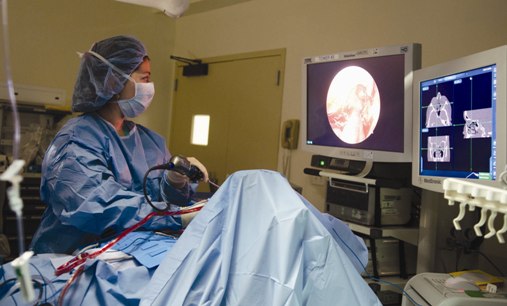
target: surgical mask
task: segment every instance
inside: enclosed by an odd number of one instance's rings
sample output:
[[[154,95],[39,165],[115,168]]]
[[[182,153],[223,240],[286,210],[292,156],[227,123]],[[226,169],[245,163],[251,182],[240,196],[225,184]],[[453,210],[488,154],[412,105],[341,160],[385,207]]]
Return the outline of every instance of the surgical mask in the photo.
[[[131,118],[137,117],[141,114],[147,109],[151,102],[153,98],[155,90],[154,89],[154,82],[144,83],[139,83],[131,79],[135,84],[135,94],[132,98],[119,100],[117,102],[122,112],[126,117]]]
[[[90,50],[88,52],[109,66],[114,70],[119,73],[126,78],[131,80],[135,85],[135,93],[133,97],[129,99],[125,99],[119,100],[117,102],[122,112],[126,117],[131,118],[137,117],[145,111],[151,103],[155,91],[153,82],[145,83],[139,83],[134,80],[130,75],[128,75],[121,70],[99,54],[95,52]]]

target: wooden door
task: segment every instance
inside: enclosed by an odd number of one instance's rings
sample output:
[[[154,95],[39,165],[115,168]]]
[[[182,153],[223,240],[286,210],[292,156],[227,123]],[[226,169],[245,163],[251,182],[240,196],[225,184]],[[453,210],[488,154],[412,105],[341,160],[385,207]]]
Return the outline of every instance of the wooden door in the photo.
[[[217,178],[220,185],[227,176],[239,170],[250,169],[277,169],[281,115],[283,74],[285,55],[284,50],[267,51],[229,56],[202,60],[209,64],[207,76],[199,76],[187,77],[182,75],[183,65],[177,65],[175,91],[171,118],[171,129],[169,143],[170,153],[196,157],[205,165],[210,173]],[[209,142],[207,146],[192,145],[190,141],[192,117],[197,114],[210,114]]]

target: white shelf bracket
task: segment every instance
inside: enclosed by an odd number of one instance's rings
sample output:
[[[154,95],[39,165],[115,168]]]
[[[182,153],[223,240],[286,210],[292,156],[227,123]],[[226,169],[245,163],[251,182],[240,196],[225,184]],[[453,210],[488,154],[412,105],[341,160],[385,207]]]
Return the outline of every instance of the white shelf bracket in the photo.
[[[478,223],[474,224],[474,230],[477,236],[484,236],[480,228],[487,222],[488,232],[484,237],[485,239],[495,236],[500,243],[505,243],[503,235],[507,230],[507,191],[506,186],[496,186],[481,184],[483,182],[471,182],[452,178],[448,178],[443,181],[444,196],[449,202],[451,206],[456,202],[460,202],[460,209],[457,217],[452,221],[457,231],[462,229],[459,223],[463,218],[465,214],[465,206],[468,205],[471,212],[478,206],[481,210],[481,217]],[[504,214],[504,223],[502,228],[497,231],[494,227],[494,222],[498,214]]]

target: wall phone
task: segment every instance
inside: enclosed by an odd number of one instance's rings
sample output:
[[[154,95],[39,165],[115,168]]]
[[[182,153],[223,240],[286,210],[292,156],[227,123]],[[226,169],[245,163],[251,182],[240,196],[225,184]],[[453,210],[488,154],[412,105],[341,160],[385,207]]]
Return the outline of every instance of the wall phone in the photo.
[[[292,150],[297,149],[299,132],[299,120],[295,119],[291,119],[284,122],[283,124],[281,142],[282,147],[288,149]]]

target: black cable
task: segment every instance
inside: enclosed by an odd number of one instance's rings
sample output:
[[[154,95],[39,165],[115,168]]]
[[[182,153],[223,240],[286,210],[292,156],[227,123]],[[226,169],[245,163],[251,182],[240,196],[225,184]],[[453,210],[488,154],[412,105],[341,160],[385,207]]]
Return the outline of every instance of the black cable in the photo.
[[[462,250],[461,248],[457,248],[456,251],[455,267],[455,271],[458,271],[458,268],[459,262],[461,258]]]
[[[482,252],[478,250],[476,250],[472,252],[476,252],[487,260],[498,272],[501,277],[504,277],[504,275],[500,268],[499,267],[493,263],[493,261],[489,259],[489,257],[487,256]]]
[[[34,305],[34,306],[38,306],[40,303],[41,302],[44,289],[42,288],[44,287],[42,283],[35,280],[32,280],[32,283],[34,283],[34,288],[38,288],[39,290],[39,294],[37,300]]]
[[[19,284],[16,289],[15,287],[18,283],[18,282],[17,278],[11,278],[4,281],[4,282],[0,284],[0,288],[1,288],[5,286],[9,284],[7,283],[14,283],[11,287],[7,289],[5,293],[6,295],[10,293],[10,295],[9,295],[13,300],[17,306],[17,302],[13,295],[21,291]],[[37,300],[34,305],[35,306],[39,305],[40,300],[41,302],[43,291],[43,284],[40,282],[33,279],[32,278],[32,282],[33,284],[35,289],[38,289],[39,293]],[[6,296],[0,296],[0,299],[2,299]],[[13,289],[11,288],[14,288],[14,291],[10,292],[9,291]]]
[[[166,170],[175,171],[185,176],[192,182],[196,182],[203,179],[204,175],[202,171],[197,167],[189,162],[185,157],[177,155],[173,155],[168,163],[163,164],[154,166],[147,170],[144,177],[143,182],[143,189],[144,195],[148,204],[157,211],[161,211],[162,212],[170,210],[170,205],[164,202],[165,208],[160,208],[154,205],[148,195],[146,186],[149,173],[154,170]]]
[[[44,283],[42,284],[45,285],[41,288],[44,288],[44,303],[47,303],[47,292],[48,282],[47,284],[46,279],[38,268],[32,263],[29,264],[38,272],[38,273]],[[41,299],[42,298],[39,298],[39,302]]]
[[[143,189],[144,195],[148,204],[154,209],[157,211],[162,211],[160,212],[166,211],[170,209],[170,207],[167,202],[166,204],[164,201],[165,207],[166,208],[160,208],[156,206],[152,203],[148,194],[147,191],[146,185],[148,176],[151,171],[158,170],[163,170],[167,169],[168,165],[166,164],[162,164],[164,165],[158,165],[151,168],[146,172],[143,181]]]

